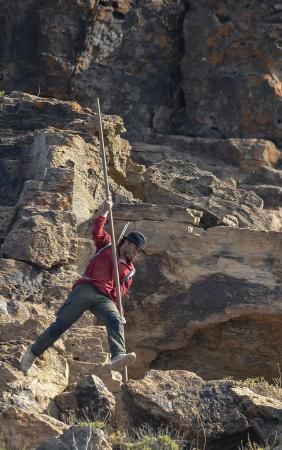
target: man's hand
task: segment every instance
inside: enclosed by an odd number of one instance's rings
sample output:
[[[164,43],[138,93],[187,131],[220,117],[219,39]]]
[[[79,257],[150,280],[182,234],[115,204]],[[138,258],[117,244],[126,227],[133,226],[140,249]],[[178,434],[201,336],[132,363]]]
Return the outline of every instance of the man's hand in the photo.
[[[105,217],[107,217],[108,214],[112,208],[113,204],[112,199],[108,198],[110,199],[105,200],[102,205],[100,210],[101,212],[100,214]]]

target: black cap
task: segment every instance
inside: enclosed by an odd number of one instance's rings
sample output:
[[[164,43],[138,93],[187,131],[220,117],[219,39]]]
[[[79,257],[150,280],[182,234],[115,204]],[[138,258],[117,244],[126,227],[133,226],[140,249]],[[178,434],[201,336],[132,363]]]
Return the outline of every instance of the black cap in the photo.
[[[144,253],[145,253],[146,241],[146,237],[140,232],[136,231],[132,231],[125,237],[127,240],[133,243]]]

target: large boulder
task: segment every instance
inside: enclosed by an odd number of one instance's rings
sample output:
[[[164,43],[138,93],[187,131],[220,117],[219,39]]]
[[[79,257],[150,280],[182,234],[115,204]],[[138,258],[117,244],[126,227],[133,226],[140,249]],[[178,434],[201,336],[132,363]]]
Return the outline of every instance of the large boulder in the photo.
[[[183,432],[188,443],[197,442],[198,446],[208,445],[208,448],[219,448],[232,449],[239,445],[251,434],[260,433],[256,440],[261,440],[266,443],[272,443],[276,432],[276,445],[281,438],[282,422],[282,402],[257,394],[245,387],[236,387],[232,382],[224,381],[204,381],[194,373],[183,371],[160,371],[150,370],[143,379],[129,382],[123,385],[122,394],[122,406],[123,414],[121,424],[139,428],[148,423],[156,433],[160,428]],[[269,435],[265,434],[268,427]]]
[[[72,392],[65,392],[55,398],[55,403],[59,410],[62,416],[70,415],[73,414],[76,420],[85,421],[85,417],[90,422],[97,420],[110,422],[115,408],[115,398],[109,391],[101,379],[94,375],[86,375],[79,381]]]

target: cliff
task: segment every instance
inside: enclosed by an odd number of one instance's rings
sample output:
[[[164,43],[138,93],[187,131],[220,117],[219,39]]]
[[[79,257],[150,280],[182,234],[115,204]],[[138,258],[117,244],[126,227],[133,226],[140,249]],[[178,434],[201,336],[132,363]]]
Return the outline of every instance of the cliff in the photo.
[[[0,432],[9,447],[39,449],[83,448],[107,449],[129,444],[96,428],[98,418],[113,430],[139,430],[149,425],[158,436],[161,426],[178,435],[179,449],[234,450],[247,445],[248,439],[279,450],[282,442],[281,383],[278,378],[282,357],[281,257],[282,253],[280,75],[281,56],[280,35],[281,7],[274,2],[244,2],[193,0],[106,1],[80,0],[1,2],[0,45],[1,80],[0,117]],[[127,349],[137,352],[137,364],[129,371],[130,381],[122,386],[120,373],[109,371],[109,352],[105,330],[89,312],[41,359],[26,378],[19,370],[19,362],[24,349],[50,322],[95,249],[90,239],[92,218],[105,195],[99,145],[97,117],[94,106],[97,95],[101,98],[104,132],[111,189],[115,204],[113,211],[117,235],[129,221],[131,230],[138,229],[148,237],[148,254],[139,258],[134,284],[125,303]]]

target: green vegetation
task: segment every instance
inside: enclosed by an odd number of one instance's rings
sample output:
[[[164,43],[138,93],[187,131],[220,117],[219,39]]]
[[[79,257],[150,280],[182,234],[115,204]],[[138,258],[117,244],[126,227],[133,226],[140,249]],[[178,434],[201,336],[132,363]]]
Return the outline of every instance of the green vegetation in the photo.
[[[226,379],[227,381],[231,381],[235,386],[246,387],[250,389],[256,393],[265,396],[270,397],[277,400],[282,401],[282,383],[281,376],[278,378],[273,378],[271,382],[269,382],[262,377],[250,378],[243,380],[235,380],[231,377]]]
[[[174,441],[171,437],[167,435],[162,435],[164,436],[157,436],[159,437],[151,436],[143,436],[142,440],[138,442],[134,443],[129,443],[125,445],[125,450],[179,450],[180,448],[177,442]]]
[[[4,90],[0,90],[0,97],[3,97],[5,95],[5,91]],[[1,449],[0,448],[0,450],[1,450]]]
[[[134,430],[134,438],[128,435],[127,433],[118,431],[113,433],[108,437],[110,437],[110,441],[114,449],[119,450],[180,450],[184,449],[184,437],[179,435],[173,436],[166,430],[162,430],[160,429],[158,433],[156,433],[148,427],[146,429]]]
[[[95,429],[105,430],[106,426],[106,423],[102,421],[96,420],[98,421],[92,421],[94,422],[88,421],[90,422],[86,421],[77,422],[76,425],[83,426],[91,426],[97,428]]]

